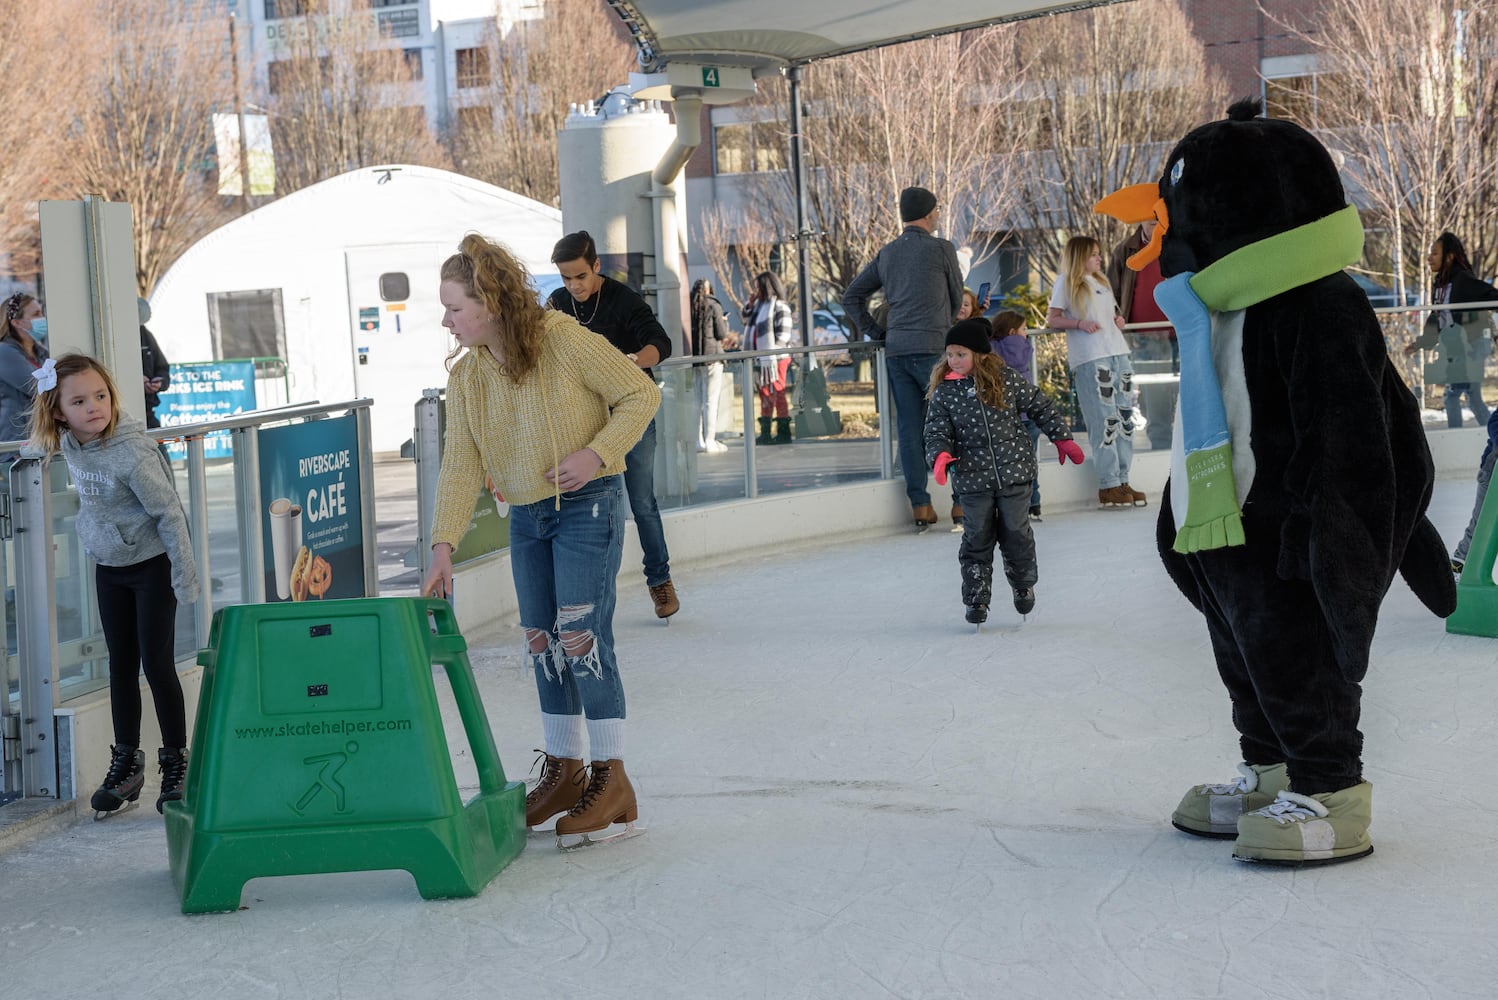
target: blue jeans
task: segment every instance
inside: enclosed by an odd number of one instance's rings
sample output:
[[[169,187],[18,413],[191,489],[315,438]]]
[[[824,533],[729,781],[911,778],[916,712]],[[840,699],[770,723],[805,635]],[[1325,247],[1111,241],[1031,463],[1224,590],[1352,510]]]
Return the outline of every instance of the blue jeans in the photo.
[[[665,540],[664,531],[654,491],[654,465],[657,441],[656,423],[653,418],[641,438],[626,455],[623,479],[643,556],[643,565],[647,586],[656,586],[670,580],[669,555]]]
[[[895,409],[899,461],[906,484],[907,496],[912,507],[931,504],[931,497],[927,487],[927,473],[924,448],[924,426],[927,407],[926,395],[932,370],[941,360],[940,354],[911,354],[886,357],[892,403]]]
[[[1087,428],[1100,490],[1114,488],[1128,481],[1133,452],[1134,406],[1133,370],[1129,355],[1121,354],[1082,363],[1073,369],[1073,383]]]
[[[1030,437],[1032,454],[1036,451],[1041,431],[1038,425],[1026,415],[1020,418]],[[1041,506],[1041,498],[1038,473],[1033,486],[1029,503],[1033,507]]]
[[[542,712],[551,715],[584,715],[590,719],[622,719],[625,715],[625,699],[615,656],[612,621],[616,603],[616,579],[621,564],[625,514],[619,475],[596,479],[580,489],[562,494],[560,511],[551,498],[510,509],[510,556],[522,627],[548,635],[548,646],[541,652],[530,651]]]

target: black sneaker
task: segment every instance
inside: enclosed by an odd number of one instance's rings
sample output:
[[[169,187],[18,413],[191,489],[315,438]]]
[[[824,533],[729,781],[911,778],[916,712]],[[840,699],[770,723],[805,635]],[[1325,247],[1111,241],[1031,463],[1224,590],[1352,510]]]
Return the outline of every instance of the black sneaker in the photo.
[[[1042,521],[1042,510],[1040,504],[1030,505],[1029,512],[1029,516],[1032,521]]]
[[[145,755],[138,748],[116,745],[111,748],[112,755],[110,767],[102,784],[92,795],[90,806],[98,813],[112,812],[139,798],[143,786],[145,771]]]
[[[987,620],[988,614],[988,605],[984,604],[975,604],[967,606],[965,618],[968,623],[977,624],[982,624]]]
[[[1035,605],[1035,596],[1033,588],[1016,588],[1014,592],[1014,606],[1017,612],[1023,615],[1030,613]]]

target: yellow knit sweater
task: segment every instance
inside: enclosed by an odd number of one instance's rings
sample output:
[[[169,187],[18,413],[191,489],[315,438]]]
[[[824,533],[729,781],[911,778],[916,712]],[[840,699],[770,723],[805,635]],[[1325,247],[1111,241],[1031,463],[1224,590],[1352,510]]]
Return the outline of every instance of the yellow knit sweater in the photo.
[[[448,378],[444,453],[437,490],[433,542],[457,546],[468,527],[486,471],[505,500],[518,506],[561,495],[557,487],[542,476],[572,452],[589,447],[604,460],[595,478],[623,473],[625,453],[639,440],[660,405],[660,391],[650,379],[605,338],[590,331],[565,314],[548,310],[539,364],[517,386],[486,347],[467,352],[454,366]]]

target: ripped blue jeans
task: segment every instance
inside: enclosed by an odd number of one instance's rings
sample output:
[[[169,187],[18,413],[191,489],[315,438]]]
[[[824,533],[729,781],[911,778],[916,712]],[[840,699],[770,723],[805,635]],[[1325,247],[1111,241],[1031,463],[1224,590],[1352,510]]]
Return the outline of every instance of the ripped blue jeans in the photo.
[[[612,623],[616,602],[616,579],[620,569],[624,528],[624,504],[621,476],[599,478],[575,491],[563,493],[558,511],[552,498],[511,508],[510,545],[512,571],[528,653],[533,665],[542,713],[550,715],[584,715],[589,719],[622,719],[625,715],[625,699],[615,657]]]
[[[1073,384],[1088,432],[1091,454],[1096,468],[1099,490],[1116,487],[1128,481],[1133,453],[1134,409],[1136,393],[1133,383],[1134,374],[1129,354],[1122,354],[1097,359],[1077,365],[1073,370]]]

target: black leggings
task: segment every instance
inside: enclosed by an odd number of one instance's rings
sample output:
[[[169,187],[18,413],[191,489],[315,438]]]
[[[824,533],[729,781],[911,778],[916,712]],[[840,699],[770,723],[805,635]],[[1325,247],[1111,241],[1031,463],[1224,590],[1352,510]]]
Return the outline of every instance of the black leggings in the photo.
[[[175,666],[175,623],[177,603],[171,584],[171,562],[165,553],[125,568],[96,565],[96,588],[101,623],[109,654],[110,686],[115,744],[139,748],[142,707],[138,680],[143,666],[150,687],[165,747],[187,747],[184,697]]]

